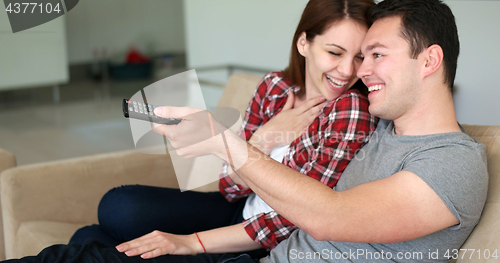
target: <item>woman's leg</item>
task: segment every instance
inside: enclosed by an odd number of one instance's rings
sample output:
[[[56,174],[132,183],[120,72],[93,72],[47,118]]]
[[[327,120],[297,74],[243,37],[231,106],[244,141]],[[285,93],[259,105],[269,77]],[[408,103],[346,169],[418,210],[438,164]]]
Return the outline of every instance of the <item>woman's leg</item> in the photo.
[[[191,192],[181,192],[177,189],[173,189],[138,185],[124,186],[112,189],[103,197],[99,205],[98,214],[100,224],[80,229],[70,241],[82,244],[86,239],[93,238],[100,240],[110,246],[115,246],[120,243],[136,238],[156,230],[176,234],[188,234],[238,223],[245,201],[241,200],[235,203],[230,203],[218,192],[209,193]]]
[[[8,260],[7,263],[78,263],[82,262],[89,263],[141,263],[146,261],[138,256],[134,257],[127,257],[124,253],[120,253],[115,249],[107,246],[95,240],[87,240],[83,245],[72,243],[68,245],[55,245],[47,248],[42,251],[36,256],[31,256],[20,259]],[[250,263],[254,262],[249,256],[239,256],[235,254],[199,254],[194,256],[181,256],[167,255],[147,260],[147,262],[153,263],[203,263],[240,262]]]

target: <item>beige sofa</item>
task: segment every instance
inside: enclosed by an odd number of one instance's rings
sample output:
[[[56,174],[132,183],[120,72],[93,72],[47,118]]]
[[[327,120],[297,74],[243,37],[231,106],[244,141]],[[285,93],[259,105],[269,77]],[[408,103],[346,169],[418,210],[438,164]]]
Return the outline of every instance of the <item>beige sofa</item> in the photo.
[[[134,184],[140,184],[170,187],[178,187],[177,180],[174,174],[172,163],[168,155],[151,155],[132,150],[38,164],[22,166],[7,170],[1,174],[0,188],[4,223],[5,253],[7,258],[16,258],[29,255],[34,255],[49,245],[67,243],[74,232],[82,226],[97,223],[97,207],[100,199],[110,189],[121,185]],[[230,77],[218,106],[237,108],[242,116],[261,76],[239,73]],[[207,165],[212,167],[212,173],[218,173],[222,164],[218,163],[192,163],[192,169],[201,169],[206,170]],[[201,191],[218,191],[217,182],[195,190]]]
[[[67,243],[73,232],[81,226],[97,222],[97,205],[102,195],[114,186],[136,183],[170,187],[178,187],[169,156],[161,155],[149,155],[133,151],[106,154],[13,168],[1,173],[1,196],[5,235],[5,250],[8,258],[14,258],[36,254],[43,248],[52,244]],[[482,220],[464,246],[470,249],[488,249],[492,252],[496,249],[500,249],[500,226],[497,221],[500,221],[499,190],[500,166],[500,126],[464,126],[468,133],[488,146],[488,161],[490,176],[490,189]],[[219,105],[236,108],[243,114],[260,77],[246,74],[234,74],[229,80]],[[197,190],[204,191],[217,190],[216,183]],[[194,163],[193,168],[201,165]],[[477,258],[472,262],[479,262]]]

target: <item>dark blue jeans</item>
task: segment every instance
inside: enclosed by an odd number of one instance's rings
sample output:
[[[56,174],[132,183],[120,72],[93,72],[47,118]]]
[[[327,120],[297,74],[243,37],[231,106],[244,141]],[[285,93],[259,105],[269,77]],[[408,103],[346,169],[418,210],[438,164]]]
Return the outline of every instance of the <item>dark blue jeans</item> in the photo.
[[[90,239],[86,241],[83,245],[76,243],[71,243],[68,245],[56,245],[46,248],[36,256],[30,256],[20,259],[8,260],[5,262],[14,263],[141,263],[145,262],[154,263],[194,263],[253,263],[257,262],[252,257],[247,254],[201,254],[194,256],[184,256],[166,255],[151,259],[144,260],[138,256],[134,257],[127,257],[124,253],[120,253],[115,249],[105,245],[98,241]]]
[[[240,200],[234,203],[229,203],[219,192],[205,193],[187,191],[182,193],[179,189],[174,189],[137,185],[114,188],[104,195],[98,207],[98,217],[99,225],[86,226],[76,232],[70,241],[82,244],[88,239],[96,239],[109,246],[113,247],[119,244],[142,236],[155,230],[175,234],[188,234],[236,224],[242,222],[242,211],[246,200]]]
[[[78,244],[82,245],[89,240],[97,240],[114,250],[115,245],[131,240],[149,233],[155,230],[175,234],[188,234],[241,223],[243,219],[242,215],[245,199],[230,204],[219,192],[205,193],[187,191],[182,193],[177,189],[172,189],[137,185],[114,188],[104,195],[99,205],[98,212],[99,225],[88,226],[78,230],[70,240],[70,245]],[[240,253],[211,255],[203,254],[192,257],[174,256],[162,257],[162,262],[221,262],[240,255]],[[252,258],[258,258],[267,255],[264,249],[248,252]],[[108,251],[90,241],[82,248],[93,247],[92,251]]]

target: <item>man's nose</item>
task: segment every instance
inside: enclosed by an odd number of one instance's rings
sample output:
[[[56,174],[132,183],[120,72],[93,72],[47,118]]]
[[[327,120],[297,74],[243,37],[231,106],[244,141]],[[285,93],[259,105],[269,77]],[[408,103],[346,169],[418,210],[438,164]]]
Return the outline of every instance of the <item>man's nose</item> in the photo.
[[[361,79],[365,78],[372,75],[373,73],[372,69],[372,65],[370,61],[369,60],[365,58],[361,64],[357,72],[357,77]]]

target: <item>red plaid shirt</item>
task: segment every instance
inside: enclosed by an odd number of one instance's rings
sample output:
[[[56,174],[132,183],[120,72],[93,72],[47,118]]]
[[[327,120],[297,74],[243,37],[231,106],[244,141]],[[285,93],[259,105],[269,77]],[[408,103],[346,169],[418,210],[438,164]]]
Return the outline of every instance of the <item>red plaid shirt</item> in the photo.
[[[311,177],[332,188],[334,187],[343,171],[358,149],[368,142],[369,136],[375,129],[378,120],[368,113],[369,102],[366,97],[360,94],[357,90],[352,89],[346,91],[336,99],[328,102],[305,132],[291,143],[282,163],[301,173]],[[299,88],[283,77],[281,72],[270,72],[261,80],[247,109],[240,133],[248,141],[254,132],[282,110],[291,89],[295,94]],[[268,213],[261,213],[243,221],[243,225],[250,237],[266,249],[272,249],[280,242],[288,237],[297,227],[273,210]],[[220,190],[228,201],[233,202],[251,193],[251,189],[243,189],[229,178],[227,172],[227,164],[224,165],[221,171]]]

